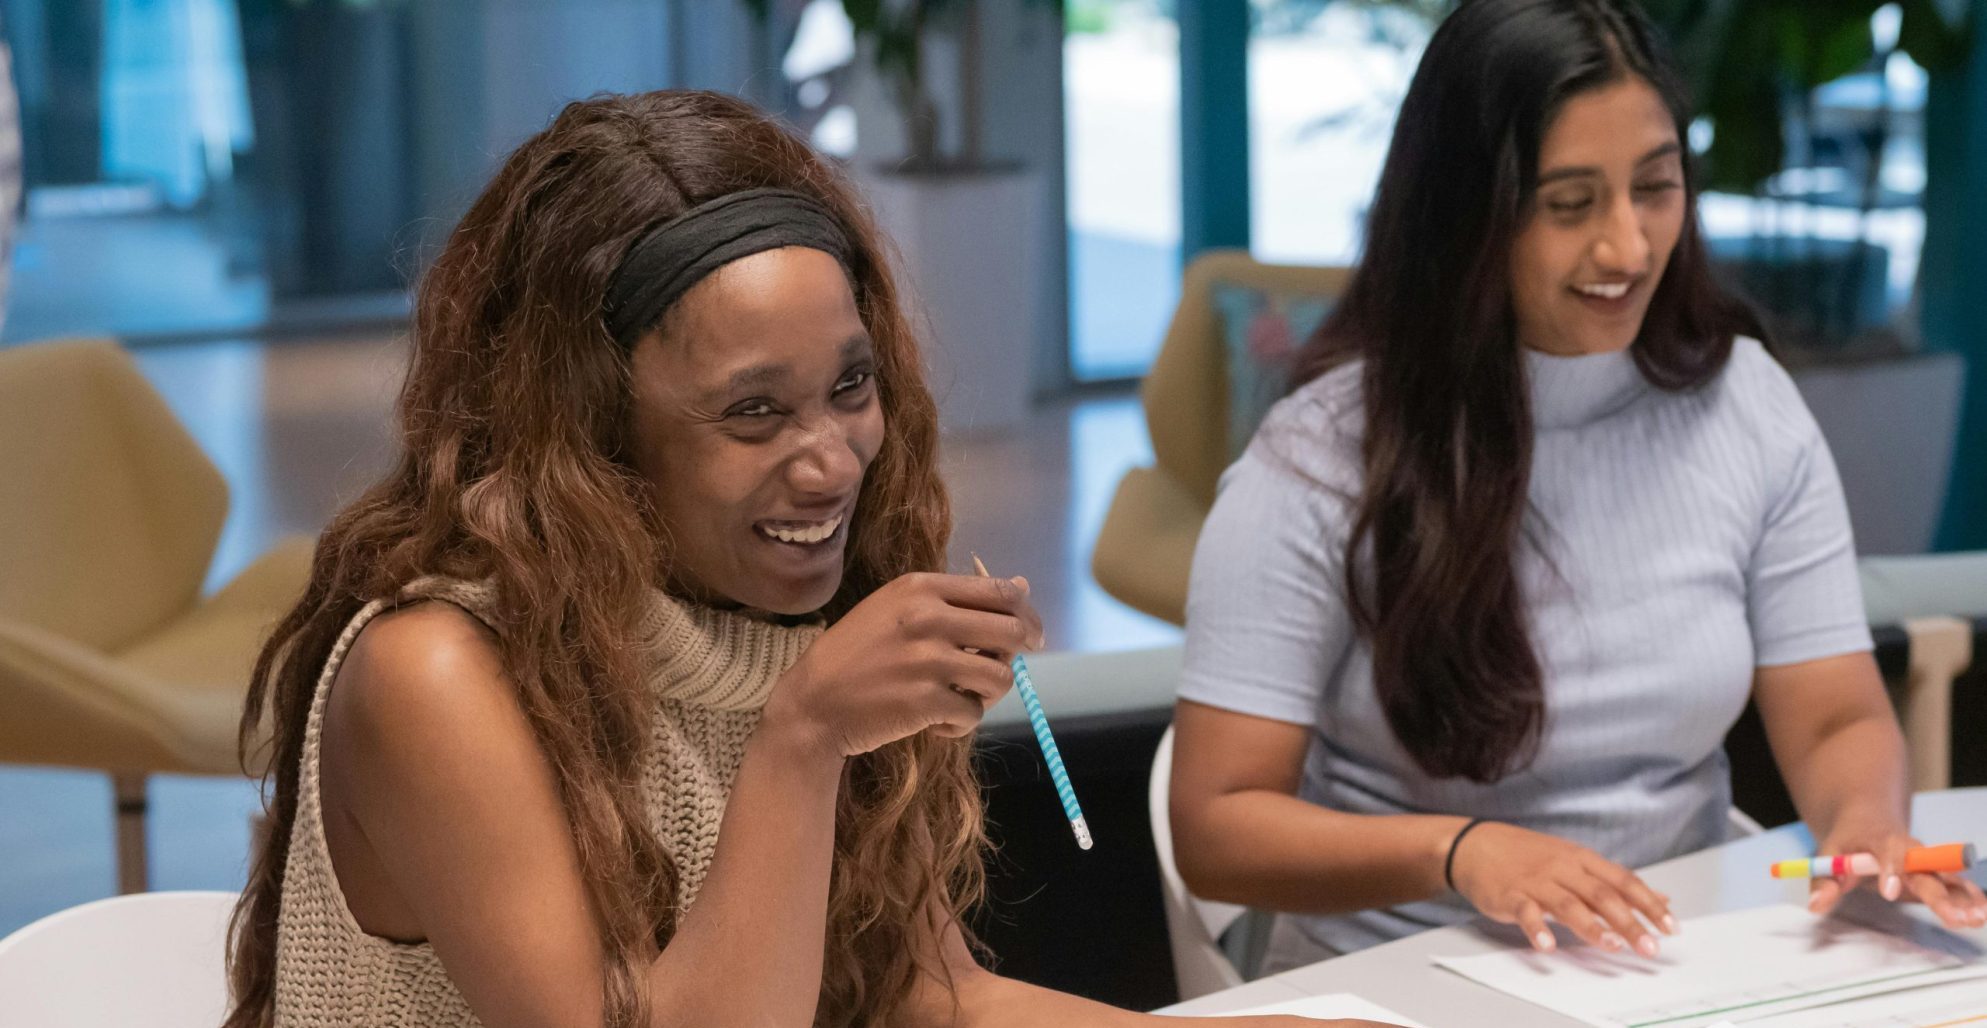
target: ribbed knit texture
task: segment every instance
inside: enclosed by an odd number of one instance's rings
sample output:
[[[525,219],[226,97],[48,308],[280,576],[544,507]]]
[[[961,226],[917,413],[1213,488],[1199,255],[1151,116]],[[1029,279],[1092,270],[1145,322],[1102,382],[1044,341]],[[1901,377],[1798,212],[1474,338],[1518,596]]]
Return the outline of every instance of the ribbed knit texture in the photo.
[[[1182,697],[1241,713],[1315,727],[1299,795],[1310,802],[1360,814],[1445,813],[1510,821],[1580,843],[1634,868],[1723,841],[1731,787],[1721,741],[1747,702],[1755,670],[1868,649],[1847,513],[1829,451],[1789,377],[1755,340],[1739,339],[1723,372],[1700,388],[1671,394],[1643,381],[1629,351],[1567,358],[1524,352],[1536,433],[1523,544],[1515,558],[1533,643],[1543,668],[1548,721],[1536,762],[1492,786],[1426,776],[1398,743],[1375,694],[1369,646],[1355,634],[1344,600],[1343,552],[1363,477],[1360,367],[1347,366],[1304,386],[1272,411],[1244,456],[1228,471],[1199,541],[1190,589]],[[1295,919],[1320,954],[1357,949],[1467,916],[1461,902],[1429,902],[1342,916]]]
[[[342,661],[365,624],[388,608],[427,598],[457,604],[499,633],[492,590],[483,585],[430,577],[411,584],[396,600],[371,602],[356,615],[337,641],[318,681],[306,729],[298,802],[283,885],[277,948],[277,1024],[286,1028],[330,1028],[334,1026],[471,1026],[479,1025],[429,944],[401,945],[363,932],[349,911],[331,864],[324,834],[320,788],[320,744],[325,702]],[[822,632],[818,626],[782,627],[742,615],[683,604],[656,592],[642,621],[646,677],[657,703],[651,747],[644,757],[642,787],[652,828],[676,862],[680,878],[679,910],[688,910],[708,872],[724,810],[747,741],[778,678]]]

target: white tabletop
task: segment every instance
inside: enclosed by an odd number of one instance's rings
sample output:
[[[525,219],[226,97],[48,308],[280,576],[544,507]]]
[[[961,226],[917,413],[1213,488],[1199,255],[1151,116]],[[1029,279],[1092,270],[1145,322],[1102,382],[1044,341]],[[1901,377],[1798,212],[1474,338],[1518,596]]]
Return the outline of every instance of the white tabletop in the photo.
[[[1165,1013],[1215,1014],[1312,995],[1350,992],[1435,1028],[1462,1025],[1578,1026],[1578,1022],[1481,985],[1431,964],[1432,957],[1479,954],[1522,944],[1515,931],[1501,938],[1492,934],[1503,929],[1477,924],[1429,931],[1346,956],[1328,960],[1166,1008]],[[1805,901],[1806,882],[1771,879],[1767,868],[1775,861],[1812,855],[1812,838],[1803,825],[1792,825],[1652,866],[1642,872],[1645,882],[1671,897],[1673,911],[1682,918],[1780,903]],[[1913,831],[1930,842],[1987,842],[1987,787],[1920,794],[1913,799]],[[1987,949],[1987,929],[1958,933]],[[1987,883],[1987,863],[1972,870],[1974,880]],[[1913,915],[1931,920],[1920,908]]]

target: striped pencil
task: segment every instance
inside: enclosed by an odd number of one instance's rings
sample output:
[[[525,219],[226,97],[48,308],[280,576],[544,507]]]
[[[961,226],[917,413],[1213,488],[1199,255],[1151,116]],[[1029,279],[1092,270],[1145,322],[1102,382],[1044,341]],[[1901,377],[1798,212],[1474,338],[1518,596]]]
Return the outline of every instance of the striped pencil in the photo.
[[[1016,687],[1022,700],[1035,736],[1080,849],[1087,850],[1093,848],[1093,839],[1069,779],[1048,721],[1032,682],[1025,660],[1018,653],[1010,659]],[[983,577],[992,577],[976,554],[972,557],[977,573]]]

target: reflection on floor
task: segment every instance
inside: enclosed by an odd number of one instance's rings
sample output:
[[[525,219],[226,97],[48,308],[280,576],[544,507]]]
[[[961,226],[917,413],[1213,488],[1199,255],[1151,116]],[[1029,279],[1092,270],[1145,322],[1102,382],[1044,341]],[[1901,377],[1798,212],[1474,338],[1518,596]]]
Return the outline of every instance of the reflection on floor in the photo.
[[[209,580],[210,587],[231,577],[271,543],[287,534],[313,531],[385,469],[392,455],[389,416],[405,350],[397,339],[370,337],[268,345],[238,341],[140,350],[137,360],[228,479],[233,503]],[[1174,642],[1178,630],[1130,610],[1103,594],[1088,574],[1088,550],[1123,470],[1151,459],[1137,397],[1126,392],[1046,403],[1023,430],[1010,436],[949,442],[943,463],[957,518],[951,567],[965,570],[968,550],[978,551],[996,571],[1028,575],[1053,649],[1110,650]],[[113,892],[110,786],[98,773],[0,766],[0,936],[42,915]],[[249,819],[258,803],[249,783],[217,779],[161,778],[152,782],[152,882],[158,889],[239,888],[244,880]]]

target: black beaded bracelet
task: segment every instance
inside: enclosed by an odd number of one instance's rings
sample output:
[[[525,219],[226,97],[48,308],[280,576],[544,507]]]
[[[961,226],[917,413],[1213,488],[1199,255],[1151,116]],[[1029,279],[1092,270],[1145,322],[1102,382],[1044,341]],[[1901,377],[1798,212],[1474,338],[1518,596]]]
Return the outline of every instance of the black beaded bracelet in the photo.
[[[1477,827],[1491,821],[1486,818],[1473,818],[1457,832],[1450,842],[1444,865],[1444,882],[1451,891],[1457,891],[1453,878],[1453,866],[1458,846],[1464,837]]]

